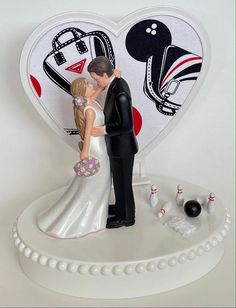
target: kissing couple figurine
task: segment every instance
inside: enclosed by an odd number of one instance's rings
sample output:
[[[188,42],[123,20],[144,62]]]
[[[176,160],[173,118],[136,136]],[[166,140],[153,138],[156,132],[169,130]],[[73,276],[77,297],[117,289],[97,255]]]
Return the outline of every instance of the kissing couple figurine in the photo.
[[[137,141],[133,129],[132,104],[129,86],[123,78],[117,78],[110,61],[106,57],[100,56],[90,62],[87,69],[91,77],[99,84],[96,89],[84,78],[75,79],[71,86],[71,93],[74,98],[74,114],[75,122],[83,143],[83,147],[80,153],[80,160],[84,159],[91,155],[97,158],[100,163],[100,169],[95,175],[87,177],[75,176],[72,182],[60,199],[38,216],[37,222],[40,229],[52,237],[61,238],[77,238],[107,228],[116,228],[124,226],[128,227],[135,223],[135,205],[132,187],[132,177],[134,157],[138,150]],[[104,111],[95,99],[105,87],[107,90]],[[112,178],[115,195],[115,205],[109,205],[109,200]]]

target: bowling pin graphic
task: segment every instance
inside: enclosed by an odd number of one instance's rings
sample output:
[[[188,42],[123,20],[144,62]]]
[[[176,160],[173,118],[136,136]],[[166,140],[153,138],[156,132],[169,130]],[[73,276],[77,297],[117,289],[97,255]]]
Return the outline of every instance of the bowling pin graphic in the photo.
[[[160,218],[162,217],[168,212],[172,209],[172,205],[171,202],[165,202],[163,206],[160,210],[158,214],[159,219]]]
[[[208,197],[207,207],[207,211],[210,215],[211,214],[215,211],[215,194],[211,192]]]
[[[178,206],[183,206],[184,202],[183,189],[183,187],[179,184],[177,187],[176,202]]]
[[[158,202],[157,189],[155,185],[152,185],[151,188],[151,193],[149,198],[149,202],[151,207],[155,207],[156,206]]]

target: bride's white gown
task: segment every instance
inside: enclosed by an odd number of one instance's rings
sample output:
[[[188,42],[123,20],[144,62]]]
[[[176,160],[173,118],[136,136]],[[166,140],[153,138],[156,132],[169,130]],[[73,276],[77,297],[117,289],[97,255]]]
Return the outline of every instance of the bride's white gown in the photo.
[[[98,173],[89,177],[80,177],[76,175],[70,185],[60,199],[52,205],[47,210],[40,214],[37,220],[38,225],[41,230],[51,236],[59,238],[75,238],[83,236],[87,234],[101,230],[105,228],[108,215],[108,205],[111,186],[111,179],[110,166],[104,136],[100,137],[91,137],[91,141],[89,153],[99,159],[100,163],[100,169]],[[91,108],[94,110],[96,115],[95,119],[94,126],[99,126],[104,125],[104,115],[102,110],[98,104],[95,107],[88,106],[84,109]]]

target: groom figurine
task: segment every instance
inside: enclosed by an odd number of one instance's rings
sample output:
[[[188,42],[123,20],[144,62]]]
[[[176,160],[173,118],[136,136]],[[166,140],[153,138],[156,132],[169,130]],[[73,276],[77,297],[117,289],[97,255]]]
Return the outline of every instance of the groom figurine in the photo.
[[[130,89],[126,81],[122,78],[116,78],[113,74],[113,67],[110,61],[106,57],[100,56],[92,60],[89,64],[87,69],[93,79],[103,88],[108,88],[107,94],[104,107],[105,122],[105,126],[97,127],[93,128],[92,134],[94,137],[105,135],[106,145],[111,167],[115,196],[115,205],[109,205],[108,213],[115,216],[107,218],[107,228],[117,228],[123,226],[132,226],[135,222],[135,206],[132,185],[132,174],[133,170],[134,156],[138,151],[138,147],[136,138],[134,134],[133,127],[132,106]]]

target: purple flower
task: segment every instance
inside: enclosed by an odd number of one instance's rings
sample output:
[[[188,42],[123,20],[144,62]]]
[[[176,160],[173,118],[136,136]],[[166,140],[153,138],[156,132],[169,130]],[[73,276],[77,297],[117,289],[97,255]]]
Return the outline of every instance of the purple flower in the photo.
[[[74,102],[75,106],[79,107],[84,105],[86,103],[86,99],[82,96],[80,96],[75,98],[74,97]]]

